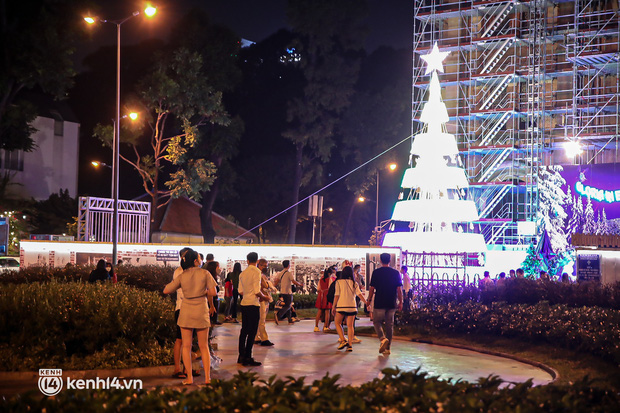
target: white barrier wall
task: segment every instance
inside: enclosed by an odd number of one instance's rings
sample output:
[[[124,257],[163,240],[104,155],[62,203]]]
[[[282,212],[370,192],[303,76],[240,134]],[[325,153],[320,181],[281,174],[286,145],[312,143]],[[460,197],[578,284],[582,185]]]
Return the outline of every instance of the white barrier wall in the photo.
[[[294,245],[259,245],[255,244],[233,245],[190,245],[188,246],[205,256],[209,253],[213,254],[215,259],[226,272],[232,271],[235,262],[242,262],[242,268],[246,268],[246,257],[249,252],[257,252],[259,257],[269,260],[271,274],[282,269],[281,260],[290,259],[293,272],[297,280],[302,281],[311,291],[315,286],[317,278],[327,266],[341,263],[345,260],[361,265],[362,275],[370,274],[379,263],[379,255],[384,252],[392,254],[392,266],[400,268],[401,252],[399,248],[385,247],[314,246]],[[38,266],[63,267],[67,265],[95,265],[100,258],[111,262],[112,245],[108,243],[39,241],[23,240],[20,244],[20,263],[21,267]],[[168,265],[176,267],[179,262],[179,250],[188,245],[165,244],[118,244],[118,259],[122,261],[122,265]]]

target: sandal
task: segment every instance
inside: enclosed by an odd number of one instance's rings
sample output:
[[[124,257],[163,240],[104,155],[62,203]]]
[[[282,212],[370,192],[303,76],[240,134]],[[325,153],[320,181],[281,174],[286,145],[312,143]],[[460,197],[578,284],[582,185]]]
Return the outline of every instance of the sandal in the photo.
[[[187,376],[184,372],[180,371],[173,373],[172,378],[182,379],[186,379],[187,377]]]
[[[192,382],[182,381],[182,385],[185,386],[193,385],[194,383]]]

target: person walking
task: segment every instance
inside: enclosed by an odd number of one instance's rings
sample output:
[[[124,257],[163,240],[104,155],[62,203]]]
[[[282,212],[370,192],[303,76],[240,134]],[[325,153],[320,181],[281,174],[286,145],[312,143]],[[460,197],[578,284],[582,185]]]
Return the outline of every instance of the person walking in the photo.
[[[241,268],[241,264],[237,262],[233,265],[233,270],[230,274],[231,279],[233,288],[231,315],[233,323],[238,323],[237,316],[237,312],[239,309],[239,294],[238,290],[239,284],[239,277],[242,271]]]
[[[225,278],[224,287],[224,298],[226,307],[225,318],[224,322],[231,322],[232,320],[231,314],[232,306],[232,300],[233,290],[232,281],[229,273]]]
[[[405,313],[409,313],[411,309],[411,303],[413,295],[412,285],[411,284],[411,280],[408,274],[408,267],[404,265],[400,267],[401,269],[402,280],[404,292],[404,300],[403,309]]]
[[[258,254],[255,252],[250,252],[247,256],[248,267],[239,275],[239,293],[243,296],[241,301],[242,325],[239,337],[239,355],[237,363],[246,366],[259,366],[263,363],[254,360],[252,356],[253,345],[258,328],[260,317],[260,299],[268,299],[261,291],[261,271],[257,268]]]
[[[255,344],[259,344],[262,346],[273,346],[274,344],[269,339],[266,327],[266,319],[269,309],[269,305],[273,300],[271,293],[275,288],[268,277],[268,262],[264,259],[259,259],[257,266],[260,271],[261,269],[261,291],[268,299],[259,299],[260,309],[260,316],[258,328],[255,340]]]
[[[286,316],[289,324],[293,324],[291,309],[293,298],[293,293],[292,286],[302,287],[303,284],[295,280],[292,272],[289,271],[290,263],[289,259],[282,261],[283,269],[276,277],[276,285],[280,284],[280,295],[284,301],[284,306],[275,315],[274,319],[276,324]]]
[[[333,275],[334,271],[332,266],[324,270],[323,276],[319,281],[317,298],[315,306],[318,310],[316,315],[314,332],[320,332],[319,323],[323,316],[324,324],[323,331],[325,332],[329,331],[332,303],[328,302],[327,296],[330,286],[334,280]]]
[[[176,292],[176,299],[174,316],[176,327],[176,338],[173,350],[174,365],[173,378],[187,378],[187,374],[181,366],[182,338],[181,328],[176,324],[178,321],[181,305],[183,298],[183,292],[181,287]],[[173,280],[177,279],[182,274],[184,270],[181,265],[173,272]],[[185,247],[179,251],[179,255],[181,262],[187,252],[192,249]],[[196,377],[200,375],[199,371],[192,370],[192,374]]]
[[[333,307],[332,308],[332,313],[335,317],[336,329],[340,339],[338,349],[340,350],[346,347],[346,351],[351,352],[352,348],[351,344],[355,342],[354,322],[357,314],[357,307],[355,299],[356,296],[360,297],[360,300],[367,304],[367,302],[360,290],[359,286],[354,280],[353,271],[351,266],[347,266],[342,269],[340,279],[334,282],[336,283]],[[344,337],[344,331],[342,325],[343,320],[346,320],[348,340]]]
[[[211,361],[207,342],[210,324],[209,314],[214,311],[213,304],[213,298],[216,294],[215,281],[209,272],[200,268],[201,264],[197,251],[189,250],[184,255],[181,262],[182,273],[164,288],[164,294],[169,294],[180,289],[184,290],[177,325],[181,328],[183,361],[186,372],[191,372],[191,354],[192,336],[194,329],[197,334],[199,348],[201,352],[206,384],[210,383],[210,373]],[[187,385],[193,384],[193,375],[189,373],[182,384]]]
[[[390,267],[390,254],[386,253],[381,253],[380,258],[381,266],[373,271],[370,284],[368,302],[374,298],[374,302],[372,306],[373,322],[374,327],[380,342],[379,353],[389,356],[393,333],[394,314],[398,305],[398,311],[402,311],[403,303],[402,281],[398,271]]]

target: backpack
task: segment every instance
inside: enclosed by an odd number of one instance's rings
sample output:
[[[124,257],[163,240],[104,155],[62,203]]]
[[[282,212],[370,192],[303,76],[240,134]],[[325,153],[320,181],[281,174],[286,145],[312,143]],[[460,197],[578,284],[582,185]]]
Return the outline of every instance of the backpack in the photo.
[[[329,287],[328,292],[326,297],[328,302],[332,304],[333,304],[335,293],[336,281],[333,281]]]

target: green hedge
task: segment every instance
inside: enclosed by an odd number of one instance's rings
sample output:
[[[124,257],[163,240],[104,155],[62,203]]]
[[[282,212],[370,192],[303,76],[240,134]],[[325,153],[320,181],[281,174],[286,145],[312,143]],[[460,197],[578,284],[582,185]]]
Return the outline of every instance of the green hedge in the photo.
[[[95,268],[91,266],[70,266],[63,268],[35,267],[24,268],[19,271],[8,272],[0,278],[0,284],[20,284],[36,282],[42,282],[54,280],[59,282],[88,281],[89,274]],[[165,285],[171,281],[173,273],[176,267],[166,267],[154,265],[135,266],[127,265],[123,265],[116,269],[117,277],[120,282],[150,291],[162,292]]]
[[[480,379],[478,383],[451,382],[438,379],[419,372],[402,372],[392,369],[384,369],[385,377],[359,386],[339,386],[336,382],[338,376],[327,376],[308,385],[303,379],[280,379],[258,380],[263,385],[255,385],[257,374],[249,372],[240,372],[229,381],[214,380],[212,386],[200,390],[189,392],[171,389],[105,391],[83,390],[64,390],[54,397],[43,397],[37,392],[0,400],[0,410],[6,412],[40,411],[68,413],[90,411],[123,411],[144,412],[148,411],[187,412],[215,411],[222,412],[393,412],[421,411],[426,412],[503,412],[611,412],[620,410],[620,396],[616,393],[594,387],[591,382],[584,380],[568,386],[547,385],[535,387],[529,382],[506,387],[502,381],[495,377]]]
[[[461,304],[452,304],[414,309],[411,313],[401,315],[403,323],[432,333],[433,330],[444,330],[462,333],[487,334],[546,342],[552,345],[557,345],[586,353],[594,354],[616,363],[620,363],[620,311],[595,307],[572,308],[565,305],[556,305],[552,306],[544,301],[535,305],[495,303],[489,306],[480,303],[468,302]]]
[[[63,283],[52,281],[47,283],[34,283],[14,285],[1,285],[0,293],[0,370],[9,371],[23,370],[30,371],[49,365],[65,369],[124,368],[129,367],[172,364],[172,347],[175,337],[174,308],[171,302],[163,299],[157,293],[145,291],[122,284]]]
[[[602,285],[598,283],[563,283],[551,281],[535,280],[520,278],[511,278],[506,280],[505,286],[501,288],[493,287],[487,290],[483,291],[473,285],[467,286],[435,285],[418,296],[417,300],[421,306],[447,305],[449,303],[464,303],[470,301],[488,303],[504,301],[510,304],[535,304],[542,301],[548,301],[551,305],[562,304],[572,307],[593,306],[620,310],[620,283]]]

